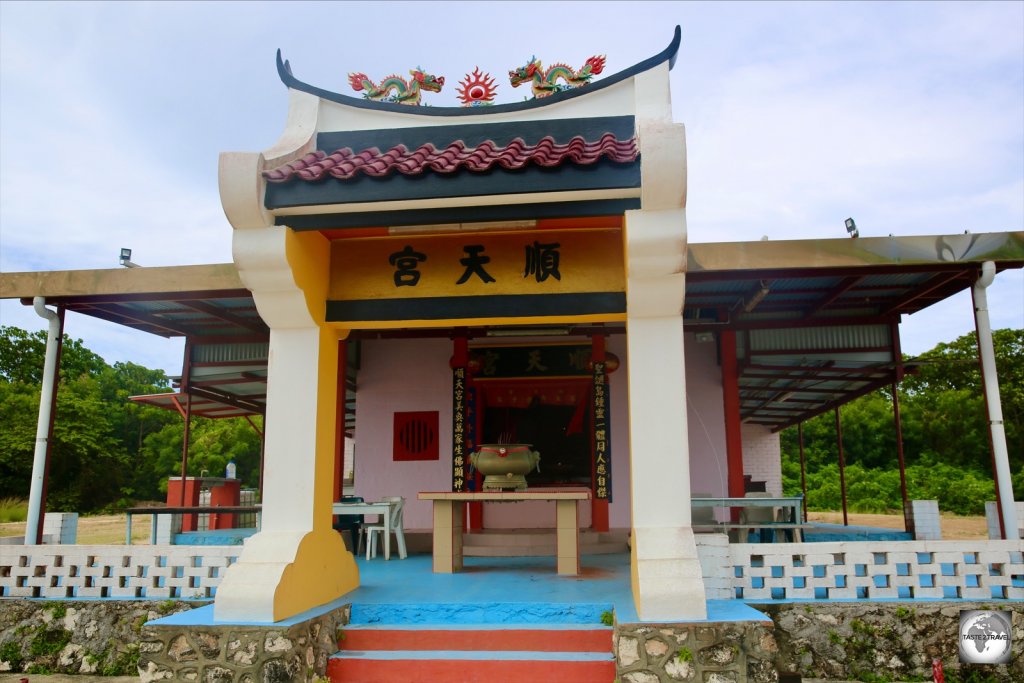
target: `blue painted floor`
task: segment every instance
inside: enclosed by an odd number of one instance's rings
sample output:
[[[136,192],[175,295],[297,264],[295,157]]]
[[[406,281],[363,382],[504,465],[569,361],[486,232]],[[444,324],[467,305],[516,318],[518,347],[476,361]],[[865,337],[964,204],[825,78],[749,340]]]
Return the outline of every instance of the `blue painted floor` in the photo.
[[[613,608],[619,623],[639,622],[633,602],[630,577],[630,559],[628,554],[584,555],[581,561],[581,576],[558,576],[555,557],[496,558],[482,557],[465,557],[463,571],[455,574],[433,574],[430,555],[411,555],[405,560],[382,561],[379,557],[369,561],[357,560],[361,573],[361,586],[347,596],[354,605],[428,603],[481,603],[568,604],[601,606],[596,613]],[[710,600],[708,621],[726,621],[767,619],[762,613],[737,601]]]
[[[905,531],[862,526],[845,526],[837,524],[829,524],[816,522],[804,531],[804,542],[857,541],[908,541],[913,540],[913,535]]]
[[[453,574],[434,574],[430,555],[411,555],[406,559],[358,559],[361,586],[333,603],[281,622],[282,627],[347,603],[353,604],[353,623],[382,623],[400,619],[406,623],[441,623],[453,625],[479,623],[599,623],[601,611],[614,610],[618,623],[636,623],[641,621],[636,614],[631,591],[629,554],[582,556],[582,576],[558,576],[555,557],[496,558],[466,557],[464,571]],[[740,601],[730,600],[708,600],[708,622],[767,620],[765,615]],[[157,620],[155,624],[208,625],[213,623],[213,610],[211,605]]]

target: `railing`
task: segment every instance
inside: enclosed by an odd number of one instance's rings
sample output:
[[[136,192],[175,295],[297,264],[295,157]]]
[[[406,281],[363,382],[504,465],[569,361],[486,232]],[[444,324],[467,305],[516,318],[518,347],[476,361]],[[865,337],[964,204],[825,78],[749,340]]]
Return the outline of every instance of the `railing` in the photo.
[[[1009,540],[944,541],[828,542],[808,544],[790,543],[729,545],[729,563],[723,568],[728,571],[734,597],[740,599],[930,599],[964,599],[991,600],[1024,598],[1024,553],[1020,542]]]
[[[0,550],[0,597],[73,598],[151,598],[209,599],[213,597],[227,567],[234,563],[242,550],[241,546],[151,546],[30,545],[26,546],[6,546]]]
[[[722,599],[830,600],[835,599],[973,599],[977,600],[1024,599],[1024,553],[1019,542],[1002,540],[849,542],[749,544],[729,544],[723,534],[697,534],[697,543],[708,597]],[[227,567],[236,561],[242,546],[145,546],[12,545],[0,547],[0,597],[75,598],[213,598]]]

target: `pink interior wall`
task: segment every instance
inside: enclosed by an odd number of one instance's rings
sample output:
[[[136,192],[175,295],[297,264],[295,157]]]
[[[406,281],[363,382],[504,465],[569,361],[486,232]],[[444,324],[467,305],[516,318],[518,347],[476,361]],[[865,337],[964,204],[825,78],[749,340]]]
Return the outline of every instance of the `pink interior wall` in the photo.
[[[354,459],[355,463],[354,494],[368,500],[378,500],[385,496],[402,495],[406,500],[404,527],[410,529],[427,529],[431,527],[431,502],[416,500],[419,491],[446,491],[451,489],[451,470],[452,372],[448,364],[453,348],[450,339],[391,339],[386,340],[367,340],[362,343],[360,366],[357,381]],[[439,461],[393,462],[393,414],[405,411],[439,411]]]
[[[419,491],[451,489],[451,373],[449,362],[453,349],[451,340],[422,339],[367,340],[362,343],[361,364],[357,380],[354,494],[373,501],[392,494],[406,497],[405,528],[426,529],[431,527],[431,504],[415,499]],[[609,339],[607,349],[623,360],[623,366],[609,377],[612,406],[612,444],[613,502],[609,507],[610,527],[629,527],[629,477],[625,366],[625,338],[620,335]],[[439,437],[440,457],[439,461],[393,462],[393,416],[396,411],[439,411]],[[488,504],[483,515],[486,528],[549,527],[554,525],[553,504],[538,503]],[[580,505],[581,526],[586,527],[592,522],[590,505]]]
[[[453,343],[448,339],[364,340],[358,381],[355,444],[355,494],[372,501],[392,494],[406,497],[405,528],[426,529],[431,526],[431,504],[416,500],[418,491],[450,489],[451,418],[451,372],[449,365]],[[720,368],[714,343],[698,343],[691,334],[686,335],[687,411],[692,492],[726,496],[727,468]],[[618,335],[608,338],[608,350],[619,357],[623,365],[609,377],[612,406],[613,500],[608,509],[611,528],[630,527],[629,454],[625,336]],[[393,462],[393,413],[403,411],[439,411],[439,461]],[[489,504],[484,512],[486,528],[543,527],[553,526],[552,504]],[[750,439],[758,478],[770,478],[759,469],[777,464],[776,435],[755,435],[744,429],[744,439]],[[590,506],[581,505],[581,522],[584,527],[591,525]]]
[[[686,334],[684,350],[687,386],[687,410],[691,487],[691,492],[716,496],[727,496],[727,466],[721,369],[717,360],[717,344],[713,342],[697,342],[693,334]]]

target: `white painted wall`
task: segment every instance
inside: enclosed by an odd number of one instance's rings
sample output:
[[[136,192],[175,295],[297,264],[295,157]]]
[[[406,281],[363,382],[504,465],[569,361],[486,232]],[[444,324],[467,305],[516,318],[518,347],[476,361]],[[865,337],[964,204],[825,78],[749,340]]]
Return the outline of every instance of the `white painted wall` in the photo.
[[[744,473],[751,475],[753,481],[766,481],[766,491],[775,496],[782,496],[781,465],[781,448],[778,434],[773,434],[768,428],[758,425],[742,424],[741,435],[743,447]]]

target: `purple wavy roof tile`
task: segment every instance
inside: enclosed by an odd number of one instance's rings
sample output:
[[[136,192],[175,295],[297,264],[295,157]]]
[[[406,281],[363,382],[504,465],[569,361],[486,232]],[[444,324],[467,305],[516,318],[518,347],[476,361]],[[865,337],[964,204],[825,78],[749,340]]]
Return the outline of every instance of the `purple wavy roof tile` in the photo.
[[[281,183],[297,178],[306,181],[318,181],[328,176],[345,181],[361,174],[373,177],[384,177],[396,172],[405,175],[418,175],[428,170],[448,174],[464,169],[479,172],[486,171],[496,166],[507,169],[518,169],[530,164],[545,167],[555,167],[565,163],[589,165],[605,159],[617,162],[632,162],[638,157],[636,139],[618,140],[612,133],[605,133],[600,139],[589,142],[578,136],[563,144],[558,144],[549,135],[530,146],[518,137],[503,147],[487,139],[475,148],[468,147],[459,139],[440,149],[429,143],[412,150],[401,144],[383,152],[375,147],[356,152],[349,148],[342,148],[329,154],[324,151],[311,152],[300,159],[262,173],[268,182]]]

